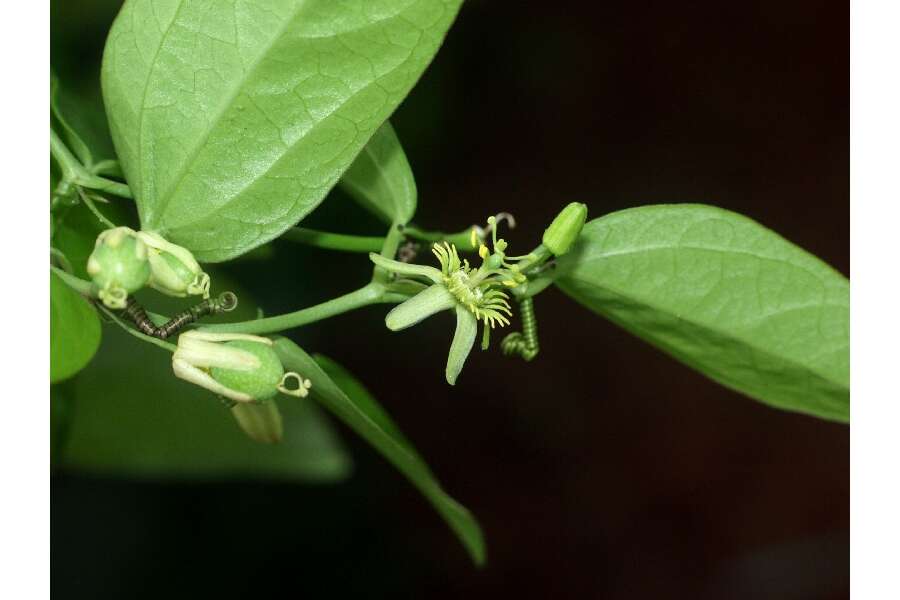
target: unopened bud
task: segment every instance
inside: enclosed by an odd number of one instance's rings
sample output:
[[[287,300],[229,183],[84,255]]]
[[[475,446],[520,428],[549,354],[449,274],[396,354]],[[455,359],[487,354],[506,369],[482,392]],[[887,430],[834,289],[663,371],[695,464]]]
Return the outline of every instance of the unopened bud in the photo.
[[[170,296],[183,297],[190,295],[202,295],[204,299],[209,297],[210,278],[201,268],[191,252],[185,248],[169,242],[156,233],[142,231],[137,234],[148,248],[148,255],[151,272],[150,285],[159,291]]]
[[[256,442],[273,444],[281,441],[283,433],[283,426],[281,414],[275,401],[261,404],[238,403],[231,407],[231,411],[238,424],[245,434]]]
[[[234,368],[212,367],[210,373],[213,379],[230,389],[249,396],[258,401],[266,401],[275,396],[284,376],[284,371],[281,361],[270,345],[248,340],[236,340],[225,343],[226,348],[244,351],[256,357],[258,364],[251,368]]]
[[[580,234],[586,220],[587,212],[587,207],[584,203],[573,202],[564,208],[556,217],[544,233],[542,243],[556,256],[561,256],[567,253]]]
[[[98,290],[98,296],[108,308],[125,309],[127,296],[145,286],[150,278],[151,272],[146,245],[140,240],[135,231],[127,227],[118,227],[101,232],[97,238],[94,250],[87,261],[87,270]]]

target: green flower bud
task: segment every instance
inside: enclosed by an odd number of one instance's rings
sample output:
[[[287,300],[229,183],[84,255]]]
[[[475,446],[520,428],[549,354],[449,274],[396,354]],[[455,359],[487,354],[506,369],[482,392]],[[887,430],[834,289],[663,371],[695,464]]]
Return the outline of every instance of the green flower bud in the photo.
[[[241,429],[254,441],[262,443],[273,444],[281,441],[283,434],[283,424],[281,415],[276,403],[272,402],[260,404],[237,403],[231,407],[231,411]]]
[[[188,331],[179,336],[177,348],[172,357],[173,370],[176,376],[207,389],[233,402],[255,404],[264,403],[272,398],[279,392],[298,397],[305,397],[311,387],[310,381],[293,372],[286,373],[279,358],[272,348],[272,340],[263,337],[244,334],[210,333],[199,331]],[[292,388],[287,386],[288,381],[293,381]]]
[[[98,236],[94,250],[87,261],[87,270],[98,290],[98,296],[108,308],[119,309],[125,308],[127,296],[145,286],[150,278],[151,272],[146,245],[140,240],[135,231],[127,227],[118,227],[101,232]]]
[[[137,234],[148,248],[148,255],[151,272],[150,285],[159,291],[170,296],[183,297],[190,295],[202,295],[204,299],[209,297],[210,278],[201,268],[191,252],[185,248],[169,242],[156,233],[142,231]]]
[[[573,202],[563,209],[544,232],[542,243],[556,256],[561,256],[567,253],[580,234],[586,220],[587,208],[585,204]]]
[[[258,401],[266,401],[275,396],[284,374],[284,370],[280,360],[272,348],[268,345],[253,341],[245,340],[236,340],[225,343],[226,347],[245,351],[256,357],[258,364],[252,369],[239,369],[216,367],[210,369],[211,377],[228,388],[247,395]]]

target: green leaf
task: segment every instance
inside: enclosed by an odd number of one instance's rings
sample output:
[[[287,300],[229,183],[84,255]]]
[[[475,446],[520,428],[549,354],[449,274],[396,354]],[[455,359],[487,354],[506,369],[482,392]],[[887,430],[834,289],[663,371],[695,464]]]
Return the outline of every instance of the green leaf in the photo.
[[[97,474],[158,479],[264,479],[326,482],[342,480],[350,474],[352,462],[323,412],[310,399],[276,398],[283,420],[284,435],[280,443],[270,445],[254,442],[244,434],[231,412],[212,393],[174,377],[171,366],[171,355],[138,340],[117,328],[109,326],[103,348],[91,365],[74,380],[69,438],[63,453],[63,468]]]
[[[66,285],[58,276],[51,272],[50,279],[50,327],[51,331],[50,350],[50,381],[54,383],[67,379],[84,368],[95,354],[99,346],[101,335],[99,318],[94,308],[81,296]]]
[[[278,0],[237,4],[233,10],[212,10],[208,2],[127,0],[108,35],[102,70],[103,90],[119,160],[138,203],[143,229],[153,230],[190,249],[201,261],[214,262],[233,258],[280,235],[317,207],[367,142],[412,88],[438,49],[461,4],[461,0]]]
[[[390,423],[382,409],[372,409],[377,405],[374,399],[367,395],[361,402],[359,392],[363,386],[351,387],[352,397],[330,378],[322,368],[301,348],[286,338],[278,338],[275,343],[275,349],[287,369],[296,371],[313,381],[312,396],[348,426],[360,435],[406,476],[411,483],[428,499],[460,539],[476,564],[483,565],[486,557],[483,535],[477,521],[466,508],[445,493],[426,464],[412,448],[407,439],[393,435],[397,428]]]
[[[414,177],[402,147],[390,122],[385,122],[375,133],[340,180],[340,186],[360,204],[389,224],[407,224],[416,212],[417,192]]]
[[[831,267],[749,218],[711,206],[685,204],[649,206],[615,212],[587,223],[574,250],[560,259],[557,286],[576,300],[722,384],[772,406],[843,422],[849,421],[849,281]]]

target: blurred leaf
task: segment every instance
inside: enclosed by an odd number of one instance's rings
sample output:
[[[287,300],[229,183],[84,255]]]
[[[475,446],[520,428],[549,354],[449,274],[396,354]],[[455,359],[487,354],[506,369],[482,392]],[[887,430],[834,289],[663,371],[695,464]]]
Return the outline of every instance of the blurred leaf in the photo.
[[[402,147],[390,122],[386,121],[375,133],[340,180],[340,186],[360,204],[389,224],[407,224],[416,212],[417,192],[414,177]]]
[[[283,415],[284,437],[282,443],[270,445],[254,442],[244,434],[228,409],[212,393],[173,377],[170,354],[138,340],[117,328],[110,326],[102,350],[91,365],[75,380],[70,439],[64,453],[63,465],[69,469],[107,475],[161,479],[268,479],[331,482],[349,476],[351,461],[330,424],[315,403],[305,399],[281,398],[277,401]]]
[[[67,442],[71,423],[71,404],[70,400],[71,390],[74,380],[70,379],[64,382],[51,385],[50,422],[50,446],[51,466],[55,468],[59,465],[62,451]]]
[[[127,0],[109,33],[102,68],[103,91],[119,159],[138,204],[143,228],[158,231],[171,241],[189,248],[200,261],[215,262],[233,258],[280,235],[316,208],[376,130],[405,97],[436,53],[461,4],[461,0],[356,0],[338,3],[331,0],[273,0],[262,5],[242,4],[235,10],[210,11],[207,3]]]
[[[368,394],[360,395],[361,385],[351,386],[354,396],[350,396],[301,348],[286,338],[277,338],[275,348],[286,368],[295,371],[312,380],[313,386],[311,391],[314,398],[368,442],[408,478],[411,483],[427,498],[460,539],[476,564],[483,565],[486,559],[483,535],[477,521],[466,508],[446,494],[426,464],[411,447],[406,438],[398,438],[391,432],[397,428],[391,424],[384,412]],[[349,375],[345,371],[338,376],[346,382]],[[333,363],[325,358],[324,362],[333,368]]]
[[[75,374],[85,367],[97,351],[100,341],[101,335],[99,318],[94,308],[81,296],[70,288],[55,274],[51,272],[50,277],[51,296],[50,301],[50,377],[51,383],[59,382]]]
[[[576,300],[722,384],[772,406],[844,422],[849,420],[849,281],[829,266],[751,219],[716,207],[686,204],[646,206],[613,213],[587,223],[574,250],[560,259],[557,286]]]

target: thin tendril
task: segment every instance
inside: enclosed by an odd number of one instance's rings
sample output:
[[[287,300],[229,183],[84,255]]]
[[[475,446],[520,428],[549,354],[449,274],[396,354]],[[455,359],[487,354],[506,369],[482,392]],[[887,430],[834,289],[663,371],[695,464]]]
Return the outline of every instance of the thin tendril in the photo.
[[[146,335],[129,326],[112,312],[100,303],[96,303],[97,307],[114,322],[127,332],[137,338],[155,345],[168,351],[173,353],[178,349],[175,345],[154,337]]]
[[[95,205],[93,201],[89,196],[82,188],[75,186],[82,200],[95,216],[99,220],[110,229],[114,228],[117,226],[103,215]]]

